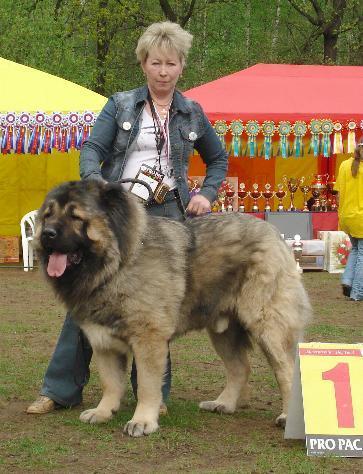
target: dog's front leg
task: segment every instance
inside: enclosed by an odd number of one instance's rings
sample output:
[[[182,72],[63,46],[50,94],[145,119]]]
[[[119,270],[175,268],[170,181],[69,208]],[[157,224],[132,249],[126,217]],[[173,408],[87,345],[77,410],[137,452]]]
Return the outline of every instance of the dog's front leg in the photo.
[[[96,408],[87,410],[81,413],[80,420],[86,423],[101,423],[106,422],[112,418],[113,414],[119,410],[120,403],[125,391],[125,375],[127,363],[127,355],[112,351],[95,350],[94,354],[99,373],[103,391],[102,399]]]
[[[139,340],[132,344],[137,370],[137,393],[138,403],[133,418],[124,426],[124,432],[134,437],[151,434],[158,429],[158,419],[160,406],[162,398],[161,390],[163,377],[166,369],[166,365],[168,350],[168,341],[157,338],[149,338],[143,341]]]

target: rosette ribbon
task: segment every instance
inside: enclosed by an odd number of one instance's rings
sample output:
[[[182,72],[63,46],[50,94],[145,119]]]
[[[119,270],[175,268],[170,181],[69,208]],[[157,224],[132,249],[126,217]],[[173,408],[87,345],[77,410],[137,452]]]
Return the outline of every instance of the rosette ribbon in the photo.
[[[356,142],[355,131],[357,127],[357,124],[353,121],[349,121],[347,124],[348,133],[347,146],[347,152],[350,153],[354,153],[355,148],[356,146]]]
[[[272,138],[275,132],[275,125],[273,121],[264,121],[261,128],[263,136],[264,136],[264,142],[261,151],[261,156],[265,155],[264,156],[266,160],[270,159],[272,155]]]
[[[334,126],[331,120],[327,119],[323,119],[321,122],[322,141],[323,149],[323,156],[325,157],[329,157],[331,153],[331,141],[330,137],[333,131],[334,127]]]
[[[319,155],[320,149],[320,139],[319,135],[321,132],[321,124],[320,120],[316,119],[314,119],[310,121],[309,127],[311,134],[311,138],[309,150],[309,154],[313,149],[313,153],[315,157]]]
[[[288,158],[290,152],[289,147],[288,138],[291,132],[291,125],[289,121],[280,121],[278,127],[278,132],[280,136],[280,140],[279,149],[277,155],[283,156],[281,157],[283,158]]]
[[[242,145],[241,136],[244,129],[243,122],[240,120],[233,120],[230,124],[230,129],[232,134],[231,151],[231,155],[236,157],[241,156],[242,156]]]
[[[15,113],[7,113],[3,118],[4,125],[2,126],[3,130],[3,134],[1,144],[1,150],[2,154],[8,154],[15,149],[16,145],[16,132],[15,134],[16,117]]]
[[[341,123],[337,122],[335,122],[333,126],[334,130],[333,147],[333,154],[340,154],[344,152],[343,146],[342,133],[341,133],[343,127]]]
[[[226,135],[228,130],[228,126],[225,120],[216,120],[214,124],[214,126],[216,133],[222,144],[225,149],[226,149],[226,145],[225,138]]]
[[[248,140],[245,154],[247,155],[247,154],[249,150],[249,156],[254,158],[257,154],[258,156],[257,136],[260,130],[260,127],[257,121],[249,120],[245,126],[245,130],[247,134],[248,138]]]
[[[307,126],[305,122],[303,121],[296,121],[293,127],[293,131],[295,138],[294,137],[293,151],[294,155],[296,158],[304,156],[304,148],[303,137],[306,135],[307,131]]]

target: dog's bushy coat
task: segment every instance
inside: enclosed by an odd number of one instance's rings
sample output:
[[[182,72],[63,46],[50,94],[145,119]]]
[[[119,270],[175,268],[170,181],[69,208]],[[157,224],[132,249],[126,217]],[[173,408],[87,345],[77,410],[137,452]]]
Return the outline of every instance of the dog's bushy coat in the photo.
[[[124,428],[132,436],[148,434],[158,429],[158,414],[161,401],[161,388],[169,341],[190,330],[206,328],[216,350],[224,362],[227,373],[227,385],[216,400],[200,403],[202,409],[229,413],[234,412],[241,398],[246,398],[249,367],[247,353],[249,339],[256,341],[264,352],[276,376],[283,400],[283,412],[276,420],[278,424],[284,424],[291,384],[295,346],[310,315],[310,305],[290,250],[274,227],[262,220],[239,214],[219,214],[187,220],[184,225],[167,219],[148,216],[142,204],[118,185],[91,181],[65,183],[49,193],[38,214],[36,241],[39,257],[48,280],[89,339],[95,354],[104,391],[98,407],[81,413],[82,422],[106,422],[118,408],[125,389],[125,363],[128,352],[133,352],[138,370],[138,402],[134,416]]]

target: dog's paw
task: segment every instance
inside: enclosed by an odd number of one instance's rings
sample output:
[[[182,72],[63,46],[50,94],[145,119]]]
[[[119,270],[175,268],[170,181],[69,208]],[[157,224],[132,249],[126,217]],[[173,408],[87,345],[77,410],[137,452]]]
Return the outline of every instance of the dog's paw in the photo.
[[[95,424],[96,423],[104,423],[108,421],[112,418],[112,412],[108,412],[102,411],[96,408],[92,409],[89,409],[82,412],[80,416],[80,420],[85,423]]]
[[[215,401],[208,401],[202,402],[199,404],[199,408],[203,410],[214,412],[227,414],[231,414],[235,412],[235,407],[229,406],[225,403],[223,403],[217,400],[213,400]]]
[[[276,426],[278,426],[284,428],[285,428],[287,416],[285,413],[283,413],[277,417],[275,421]]]
[[[140,437],[144,435],[148,435],[158,430],[159,427],[157,422],[153,421],[138,421],[130,420],[125,426],[123,431],[130,436],[135,437]]]

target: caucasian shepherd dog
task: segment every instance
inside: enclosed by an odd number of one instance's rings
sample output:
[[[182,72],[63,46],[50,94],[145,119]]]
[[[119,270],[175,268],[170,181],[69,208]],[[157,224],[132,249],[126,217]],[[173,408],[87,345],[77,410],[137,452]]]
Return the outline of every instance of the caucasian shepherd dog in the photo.
[[[246,393],[250,368],[247,355],[250,339],[258,342],[274,372],[282,395],[283,412],[275,421],[282,426],[285,422],[292,378],[295,347],[311,311],[309,302],[291,252],[275,227],[262,220],[247,215],[235,214],[210,215],[191,219],[182,224],[164,218],[150,217],[141,203],[118,185],[90,180],[64,183],[50,192],[38,213],[36,236],[39,257],[47,278],[90,341],[96,358],[103,389],[103,397],[96,408],[84,411],[80,417],[83,422],[96,423],[108,421],[118,409],[125,390],[125,374],[127,355],[132,351],[137,365],[138,401],[134,415],[125,427],[125,432],[132,436],[147,435],[157,430],[163,375],[165,371],[169,341],[191,330],[206,329],[215,348],[225,365],[227,384],[216,400],[199,403],[201,409],[232,414]]]

